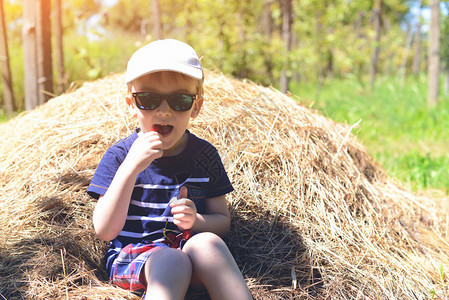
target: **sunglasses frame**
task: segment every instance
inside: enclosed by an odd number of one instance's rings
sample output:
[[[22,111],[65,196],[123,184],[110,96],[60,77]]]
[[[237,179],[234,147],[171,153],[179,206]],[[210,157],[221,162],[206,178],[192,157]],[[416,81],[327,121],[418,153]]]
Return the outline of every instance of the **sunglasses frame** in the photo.
[[[182,112],[189,111],[192,107],[194,102],[197,97],[197,94],[179,93],[165,94],[161,94],[150,92],[133,92],[132,95],[134,99],[136,105],[139,109],[144,110],[153,110],[159,107],[164,99],[166,100],[170,108],[175,111]],[[151,108],[143,105],[138,96],[156,96],[160,99],[155,102],[154,99],[152,104],[155,108]],[[192,100],[190,105],[182,109],[178,109],[178,104],[173,102],[179,101],[182,96],[189,96]],[[156,106],[153,105],[156,104]]]

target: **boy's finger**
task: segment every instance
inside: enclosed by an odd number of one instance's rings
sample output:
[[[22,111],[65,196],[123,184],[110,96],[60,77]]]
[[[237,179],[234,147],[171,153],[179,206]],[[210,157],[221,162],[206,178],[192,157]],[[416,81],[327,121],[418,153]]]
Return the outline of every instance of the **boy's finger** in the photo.
[[[187,198],[188,192],[187,188],[186,186],[182,186],[180,189],[179,197],[178,198],[180,199]]]
[[[180,190],[179,194],[177,198],[171,200],[169,204],[170,204],[171,208],[172,207],[180,205],[186,205],[187,203],[187,187],[183,186],[180,189]]]
[[[171,201],[170,199],[169,205],[172,207],[183,205],[187,204],[186,203],[186,199],[174,198]]]
[[[171,207],[172,207],[171,212],[173,215],[180,213],[185,210],[184,206],[176,205],[175,203],[174,207],[172,204]]]
[[[194,210],[194,206],[189,203],[185,203],[184,200],[181,200],[181,203],[175,202],[177,203],[170,203],[170,205],[172,208],[172,213],[185,212],[190,212]]]

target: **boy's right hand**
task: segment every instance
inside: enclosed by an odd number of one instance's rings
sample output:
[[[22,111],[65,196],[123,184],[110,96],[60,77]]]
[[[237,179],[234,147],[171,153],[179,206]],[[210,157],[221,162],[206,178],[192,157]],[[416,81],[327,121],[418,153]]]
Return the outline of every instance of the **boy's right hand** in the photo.
[[[162,157],[163,153],[162,146],[162,142],[160,136],[157,132],[152,131],[148,132],[139,134],[138,138],[134,142],[129,151],[124,162],[133,170],[139,173],[146,169],[155,159]]]

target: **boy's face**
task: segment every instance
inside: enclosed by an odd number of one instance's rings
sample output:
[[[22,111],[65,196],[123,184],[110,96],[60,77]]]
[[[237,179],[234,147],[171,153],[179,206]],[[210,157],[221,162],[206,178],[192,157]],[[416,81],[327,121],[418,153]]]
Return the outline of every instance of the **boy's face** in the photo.
[[[163,129],[159,133],[161,137],[164,152],[164,156],[177,154],[185,148],[186,141],[183,137],[190,118],[195,118],[198,114],[201,108],[203,100],[198,98],[194,100],[192,107],[189,111],[176,111],[170,108],[166,99],[163,100],[159,107],[153,110],[142,110],[137,107],[131,93],[128,93],[126,100],[129,108],[133,116],[137,117],[142,133],[150,132],[154,127]],[[159,72],[145,75],[133,81],[132,84],[131,92],[151,92],[164,95],[178,93],[197,94],[197,82],[192,78],[171,72]]]

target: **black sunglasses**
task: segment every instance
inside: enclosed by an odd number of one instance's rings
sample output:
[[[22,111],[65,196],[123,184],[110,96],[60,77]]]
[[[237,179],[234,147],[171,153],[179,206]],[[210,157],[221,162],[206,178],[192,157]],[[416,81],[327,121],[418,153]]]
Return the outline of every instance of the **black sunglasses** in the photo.
[[[197,95],[191,94],[182,94],[184,93],[177,94],[173,94],[163,95],[155,93],[149,92],[135,92],[131,94],[134,97],[136,104],[139,109],[146,110],[153,110],[160,106],[163,99],[166,99],[170,108],[176,111],[186,111],[190,110]]]

